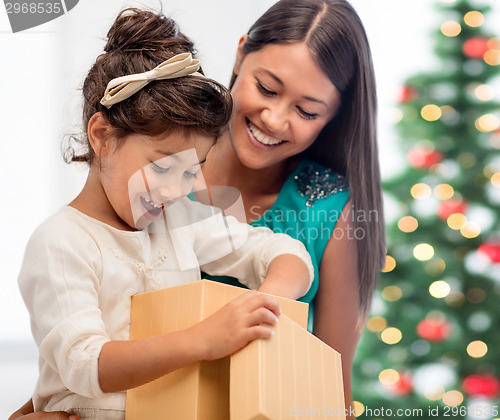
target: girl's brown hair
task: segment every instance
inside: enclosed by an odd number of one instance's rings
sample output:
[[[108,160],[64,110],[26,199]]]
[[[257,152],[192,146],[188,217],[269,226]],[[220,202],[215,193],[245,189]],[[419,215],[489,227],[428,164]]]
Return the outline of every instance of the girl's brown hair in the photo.
[[[385,237],[382,198],[376,134],[376,114],[377,104],[375,79],[370,49],[362,22],[352,6],[346,0],[280,0],[261,16],[248,31],[248,37],[243,47],[243,56],[259,50],[270,44],[305,43],[308,47],[318,65],[341,93],[341,106],[332,121],[326,125],[316,140],[303,155],[347,176],[352,197],[355,229],[362,238],[357,241],[357,247],[360,281],[360,305],[366,314],[381,269],[385,260]],[[230,84],[231,88],[237,76],[233,73]]]
[[[116,77],[148,71],[177,54],[188,52],[194,56],[196,52],[192,41],[180,32],[175,21],[164,15],[132,8],[121,11],[108,33],[104,53],[98,56],[83,84],[83,121],[84,133],[81,139],[77,140],[86,152],[77,156],[72,145],[65,152],[66,161],[84,161],[92,164],[94,155],[88,141],[87,125],[90,119],[95,113],[100,112],[113,128],[113,135],[120,143],[130,134],[135,133],[153,136],[170,133],[180,129],[188,133],[195,132],[212,137],[218,138],[229,121],[232,109],[231,97],[227,89],[215,81],[205,77],[187,76],[175,79],[152,82],[129,98],[108,108],[100,104],[108,82]],[[204,74],[202,68],[198,72]]]

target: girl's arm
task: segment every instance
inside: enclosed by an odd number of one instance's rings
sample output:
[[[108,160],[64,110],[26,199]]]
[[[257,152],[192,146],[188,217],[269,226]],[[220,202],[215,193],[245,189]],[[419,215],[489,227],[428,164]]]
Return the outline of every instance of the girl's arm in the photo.
[[[309,289],[311,284],[310,272],[308,267],[303,260],[294,255],[286,254],[280,255],[273,259],[269,265],[267,276],[258,291],[295,300],[305,295]]]
[[[198,222],[194,249],[203,272],[213,275],[221,275],[234,277],[251,289],[288,298],[295,299],[299,298],[306,294],[313,280],[314,272],[310,256],[302,242],[282,233],[274,233],[271,229],[264,227],[255,227],[239,222],[235,217],[219,215],[215,217],[204,220],[203,230]]]
[[[99,355],[98,364],[99,385],[104,393],[117,392],[139,386],[184,366],[198,361],[219,359],[233,353],[255,339],[272,337],[272,330],[260,324],[276,325],[280,309],[278,303],[269,297],[250,291],[230,302],[208,318],[188,329],[161,336],[129,341],[111,341],[104,344]]]
[[[337,223],[333,234],[326,247],[319,270],[319,288],[315,300],[315,311],[314,334],[323,341],[340,353],[342,358],[343,378],[346,409],[350,408],[353,402],[351,384],[352,366],[356,348],[364,328],[365,321],[358,303],[358,288],[359,276],[357,268],[357,256],[356,241],[353,236],[352,217],[345,217],[344,211],[353,211],[349,201]],[[347,416],[348,420],[355,417]]]

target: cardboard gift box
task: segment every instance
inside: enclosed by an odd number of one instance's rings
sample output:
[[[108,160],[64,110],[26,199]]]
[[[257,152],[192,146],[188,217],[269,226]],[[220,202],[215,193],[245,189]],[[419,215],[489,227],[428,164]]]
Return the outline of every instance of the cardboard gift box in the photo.
[[[214,361],[203,361],[186,366],[147,384],[127,391],[126,420],[239,420],[262,419],[278,420],[302,413],[328,409],[333,413],[343,413],[344,402],[340,355],[306,330],[307,322],[308,304],[273,296],[280,304],[282,311],[278,324],[273,327],[275,334],[270,340],[256,340],[231,356]],[[204,319],[248,290],[207,280],[200,281],[132,296],[130,339],[137,339],[164,334],[188,328]],[[346,418],[341,414],[335,418],[341,419]]]

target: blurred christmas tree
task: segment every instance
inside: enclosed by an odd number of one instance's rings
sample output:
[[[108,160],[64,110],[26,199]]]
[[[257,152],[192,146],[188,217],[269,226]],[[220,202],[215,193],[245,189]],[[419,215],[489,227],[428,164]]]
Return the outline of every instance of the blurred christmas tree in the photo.
[[[353,396],[368,410],[360,417],[382,419],[396,416],[398,409],[408,410],[399,418],[500,418],[500,334],[498,330],[500,323],[500,154],[499,103],[495,95],[494,79],[500,75],[500,41],[482,27],[490,8],[467,0],[441,0],[438,6],[444,22],[438,32],[436,53],[441,67],[434,73],[422,74],[409,78],[402,89],[399,106],[402,120],[396,125],[409,164],[402,174],[384,183],[384,191],[395,200],[389,204],[399,206],[402,214],[388,229],[387,263],[375,296],[373,308],[354,366]]]

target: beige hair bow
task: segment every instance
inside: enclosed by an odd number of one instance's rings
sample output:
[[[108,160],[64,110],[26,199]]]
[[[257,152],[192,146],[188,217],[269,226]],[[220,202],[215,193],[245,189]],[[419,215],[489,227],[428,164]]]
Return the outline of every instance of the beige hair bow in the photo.
[[[108,84],[103,97],[100,102],[101,104],[109,109],[113,105],[128,98],[140,90],[153,80],[161,80],[177,78],[195,73],[200,67],[200,63],[198,59],[193,59],[191,53],[181,53],[163,62],[153,69],[147,72],[123,76],[111,80]]]

